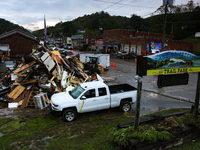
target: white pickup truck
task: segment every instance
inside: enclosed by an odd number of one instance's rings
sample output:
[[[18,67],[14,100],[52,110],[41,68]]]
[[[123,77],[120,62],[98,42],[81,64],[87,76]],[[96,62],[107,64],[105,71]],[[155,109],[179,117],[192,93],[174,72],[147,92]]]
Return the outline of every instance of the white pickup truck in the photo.
[[[135,102],[136,101],[137,89],[134,87],[128,84],[124,84],[114,85],[109,86],[104,83],[101,81],[96,81],[92,82],[88,82],[82,83],[75,87],[72,91],[53,94],[51,98],[51,103],[50,107],[51,111],[55,111],[60,112],[62,113],[62,117],[64,121],[72,121],[76,118],[78,113],[82,113],[100,110],[112,108],[117,107],[119,107],[121,111],[127,112],[127,111],[131,110],[131,104]]]

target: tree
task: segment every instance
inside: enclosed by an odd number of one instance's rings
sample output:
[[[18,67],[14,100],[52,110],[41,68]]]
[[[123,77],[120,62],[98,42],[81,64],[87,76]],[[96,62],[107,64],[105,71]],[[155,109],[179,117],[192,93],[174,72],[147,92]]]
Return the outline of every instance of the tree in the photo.
[[[144,24],[144,19],[137,15],[133,14],[130,19],[130,23],[134,30],[142,30],[141,26]]]

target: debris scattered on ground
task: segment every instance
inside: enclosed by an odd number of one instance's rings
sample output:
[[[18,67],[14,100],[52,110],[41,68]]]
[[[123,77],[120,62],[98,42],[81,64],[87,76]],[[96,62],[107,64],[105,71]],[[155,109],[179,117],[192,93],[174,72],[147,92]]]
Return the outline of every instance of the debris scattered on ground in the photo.
[[[89,70],[84,70],[84,64],[74,57],[65,56],[60,54],[58,50],[52,51],[43,45],[31,54],[27,56],[23,56],[21,60],[16,63],[15,68],[10,74],[9,78],[3,76],[0,80],[1,84],[8,84],[5,86],[0,86],[0,93],[1,97],[0,101],[8,102],[8,108],[19,107],[24,108],[28,106],[33,106],[33,107],[42,109],[48,106],[50,102],[51,95],[57,92],[64,92],[75,87],[80,83],[91,81],[99,80],[104,81],[97,73],[92,74],[88,74]]]

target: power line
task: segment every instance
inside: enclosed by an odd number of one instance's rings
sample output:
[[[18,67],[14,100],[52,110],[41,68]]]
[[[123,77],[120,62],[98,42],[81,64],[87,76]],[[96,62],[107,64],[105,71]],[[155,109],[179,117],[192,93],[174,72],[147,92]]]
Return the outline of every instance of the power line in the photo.
[[[122,6],[108,12],[111,12],[115,10],[123,7],[127,5],[128,5],[133,2],[137,1],[138,0],[133,0],[135,1],[131,1],[130,3],[125,4],[122,5]]]
[[[68,27],[72,25],[77,23],[78,22],[85,20],[91,16],[89,16],[84,18],[83,18],[80,20],[76,22],[72,23],[71,24],[66,27]],[[121,0],[107,7],[102,10],[100,11],[102,11],[115,5],[120,3],[120,2],[124,0]]]
[[[112,4],[112,5],[109,6],[103,9],[102,11],[111,7],[117,4],[122,1],[124,0],[121,0],[117,2]]]
[[[144,6],[132,5],[128,4],[118,3],[118,5],[126,5],[136,7],[150,8],[156,8],[154,7],[150,7]],[[107,3],[112,3],[114,2],[110,2],[101,0],[92,0],[95,1]]]

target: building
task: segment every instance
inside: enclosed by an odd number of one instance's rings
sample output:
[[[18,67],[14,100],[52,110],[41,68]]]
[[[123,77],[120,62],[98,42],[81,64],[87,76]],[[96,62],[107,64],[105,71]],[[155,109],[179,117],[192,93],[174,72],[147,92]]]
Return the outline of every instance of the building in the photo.
[[[71,36],[72,44],[73,48],[82,49],[84,47],[85,41],[83,35],[73,35]]]
[[[85,41],[88,46],[87,49],[90,50],[97,50],[101,49],[101,46],[98,44],[101,44],[102,46],[103,42],[103,36],[101,35],[84,35],[84,37]]]
[[[11,31],[0,35],[0,45],[6,45],[8,47],[9,51],[7,52],[9,56],[13,57],[17,56],[28,55],[31,53],[33,48],[36,48],[39,43],[39,41],[31,34],[18,29],[16,29]]]
[[[71,38],[72,42],[72,46],[80,50],[96,50],[99,46],[100,48],[99,43],[102,43],[99,41],[103,41],[103,36],[101,35],[73,35]]]
[[[104,41],[103,45],[105,52],[109,53],[110,52],[122,51],[131,52],[135,53],[139,55],[145,55],[149,54],[154,50],[161,50],[162,44],[162,34],[157,33],[153,33],[130,30],[118,29],[114,29],[112,30],[105,30],[103,33],[103,41]],[[169,35],[166,35],[165,40],[165,50],[182,50],[190,52],[195,54],[196,52],[196,48],[197,44],[196,43],[181,41],[177,41],[173,40],[173,36]]]

